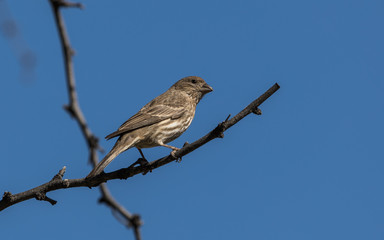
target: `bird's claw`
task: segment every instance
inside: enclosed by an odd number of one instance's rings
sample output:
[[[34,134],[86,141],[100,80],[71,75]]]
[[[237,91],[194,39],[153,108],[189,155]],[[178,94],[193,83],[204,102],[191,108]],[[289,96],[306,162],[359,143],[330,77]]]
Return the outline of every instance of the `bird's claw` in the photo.
[[[148,165],[150,163],[144,158],[139,158],[138,160],[129,166],[129,168],[133,168],[135,165],[140,164],[138,165],[144,167]]]
[[[136,162],[129,166],[129,168],[133,168],[135,165],[139,164],[140,168],[141,167],[147,168],[143,171],[142,175],[146,175],[148,172],[152,172],[152,169],[148,161],[144,158],[139,158]]]
[[[170,155],[177,160],[175,161],[180,163],[182,161],[182,157],[176,157],[175,153],[179,150],[181,150],[177,148],[173,150]]]
[[[175,149],[169,154],[174,158],[176,158],[175,153],[180,149]]]
[[[143,171],[142,175],[146,175],[148,172],[152,172],[152,168],[150,164],[149,163],[145,166],[148,166],[148,169],[144,170],[146,171]]]
[[[137,161],[140,166],[147,166],[149,163],[147,159],[143,158],[139,158]]]

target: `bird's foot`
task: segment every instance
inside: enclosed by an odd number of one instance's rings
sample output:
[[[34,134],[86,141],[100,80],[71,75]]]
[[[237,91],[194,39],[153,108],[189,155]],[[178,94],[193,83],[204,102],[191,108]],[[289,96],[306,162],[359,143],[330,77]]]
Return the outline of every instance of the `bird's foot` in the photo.
[[[174,158],[175,158],[176,162],[180,162],[179,163],[182,161],[182,157],[176,157],[175,153],[179,150],[181,149],[175,148],[171,153],[170,155]]]
[[[143,166],[147,168],[143,171],[142,175],[146,175],[148,172],[152,172],[153,166],[152,168],[151,164],[147,163],[147,164]]]
[[[147,166],[149,163],[147,159],[143,158],[139,158],[137,161],[140,167],[141,166]]]
[[[149,172],[152,172],[152,169],[148,161],[144,158],[139,158],[139,159],[128,167],[128,168],[132,168],[136,166],[137,165],[139,165],[139,167],[143,167],[146,168],[143,172],[142,174],[145,175]]]
[[[132,168],[138,164],[140,166],[144,167],[148,165],[150,163],[144,158],[139,158],[138,160],[129,166],[129,168]]]

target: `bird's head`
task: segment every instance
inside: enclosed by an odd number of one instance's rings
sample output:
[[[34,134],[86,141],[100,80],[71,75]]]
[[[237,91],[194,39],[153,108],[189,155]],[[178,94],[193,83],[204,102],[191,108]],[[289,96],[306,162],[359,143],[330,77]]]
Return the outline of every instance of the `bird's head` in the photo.
[[[183,91],[194,98],[195,99],[196,99],[198,103],[204,95],[214,90],[213,89],[213,88],[206,83],[202,78],[195,76],[190,76],[182,79],[175,83],[172,87],[176,90]]]

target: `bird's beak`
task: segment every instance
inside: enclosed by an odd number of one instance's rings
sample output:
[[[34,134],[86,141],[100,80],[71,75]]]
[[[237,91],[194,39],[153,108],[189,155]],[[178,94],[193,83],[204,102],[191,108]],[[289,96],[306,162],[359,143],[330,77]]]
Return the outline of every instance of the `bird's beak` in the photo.
[[[201,91],[201,92],[206,93],[212,92],[213,90],[213,88],[207,84],[206,83],[202,86]]]

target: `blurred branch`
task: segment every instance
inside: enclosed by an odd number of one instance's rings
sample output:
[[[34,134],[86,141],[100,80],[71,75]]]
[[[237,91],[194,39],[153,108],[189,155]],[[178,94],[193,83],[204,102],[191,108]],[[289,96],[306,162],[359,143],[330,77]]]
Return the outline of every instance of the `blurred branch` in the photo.
[[[58,189],[78,187],[94,187],[113,179],[126,179],[141,173],[145,174],[153,170],[178,159],[197,149],[215,138],[223,138],[225,131],[237,123],[242,119],[251,113],[254,113],[260,116],[261,112],[258,108],[261,104],[279,89],[279,85],[276,83],[262,95],[251,103],[236,115],[230,119],[229,117],[223,122],[219,123],[217,127],[201,138],[190,144],[185,144],[183,148],[175,152],[174,156],[170,155],[140,166],[135,167],[135,163],[129,167],[121,169],[110,173],[102,173],[92,178],[68,179],[63,179],[55,178],[44,184],[30,190],[20,193],[14,195],[8,192],[4,193],[3,199],[0,202],[0,211],[19,202],[21,202],[35,197],[39,193],[43,193],[44,195],[48,192],[53,191]]]
[[[93,166],[97,165],[98,159],[97,150],[102,150],[98,142],[98,138],[94,135],[88,126],[79,104],[76,90],[74,72],[72,60],[74,53],[73,49],[71,47],[69,39],[60,10],[61,7],[72,7],[83,8],[83,5],[62,0],[50,0],[59,34],[64,58],[67,86],[69,97],[69,104],[63,107],[76,120],[87,143],[90,156],[90,161]],[[124,220],[126,226],[134,228],[135,238],[141,240],[140,229],[142,222],[139,215],[134,215],[129,212],[114,199],[110,193],[105,182],[100,187],[101,196],[99,202],[105,204],[120,215]]]
[[[3,35],[9,42],[12,50],[16,56],[20,65],[21,69],[21,80],[34,80],[37,61],[36,56],[25,41],[18,27],[16,22],[14,21],[10,11],[6,0],[0,0],[0,31]]]

